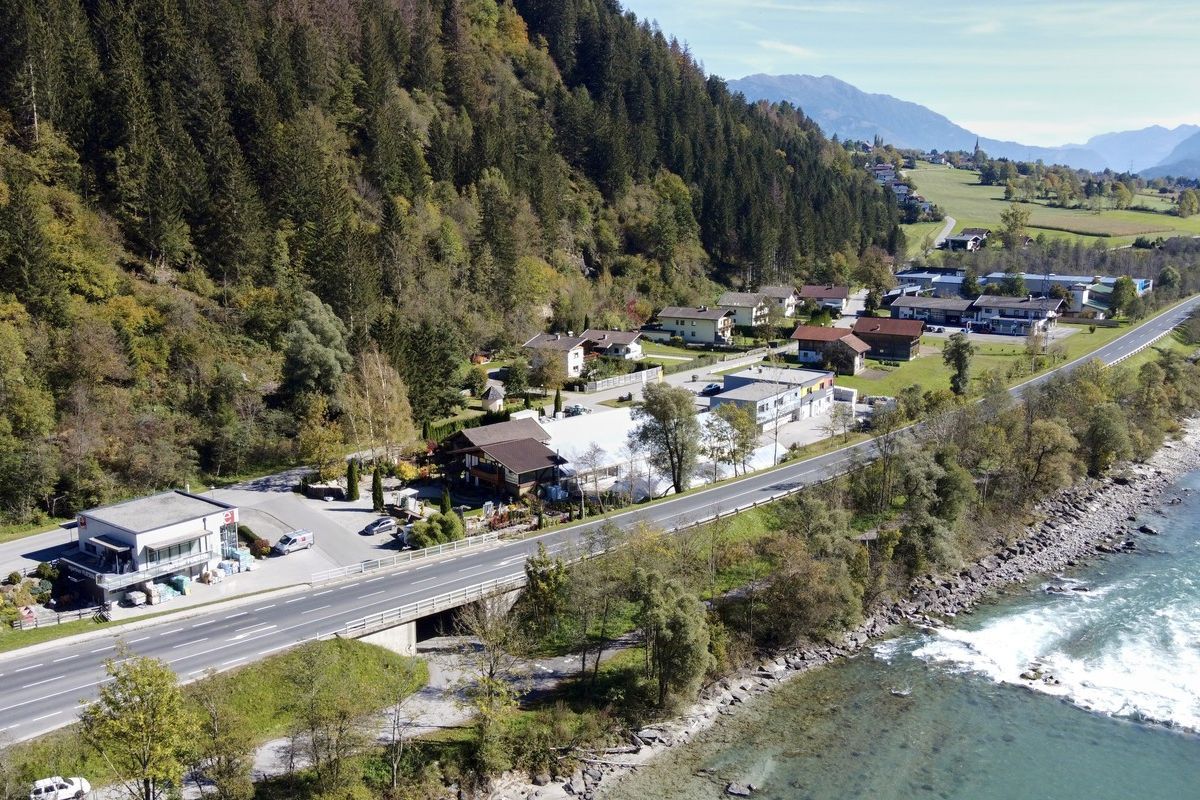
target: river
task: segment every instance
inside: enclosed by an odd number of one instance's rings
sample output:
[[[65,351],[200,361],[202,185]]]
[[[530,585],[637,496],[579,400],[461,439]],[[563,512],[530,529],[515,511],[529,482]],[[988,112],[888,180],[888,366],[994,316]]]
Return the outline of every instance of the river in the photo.
[[[1200,597],[1200,473],[1190,473],[1163,497],[1183,499],[1146,518],[1162,535],[1139,537],[1137,553],[1110,557],[1066,576],[1055,576],[1019,587],[934,634],[906,633],[831,666],[805,674],[739,708],[685,746],[672,750],[604,792],[604,799],[725,797],[728,783],[756,784],[753,797],[783,800],[849,798],[970,798],[974,800],[1085,797],[1092,799],[1200,797]],[[1043,679],[1026,681],[1032,666]]]

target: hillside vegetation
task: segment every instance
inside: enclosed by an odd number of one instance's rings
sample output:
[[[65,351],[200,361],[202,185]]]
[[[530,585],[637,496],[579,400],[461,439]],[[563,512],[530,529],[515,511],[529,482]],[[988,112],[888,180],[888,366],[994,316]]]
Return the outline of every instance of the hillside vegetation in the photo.
[[[15,0],[0,7],[0,515],[12,521],[64,514],[126,494],[185,482],[190,476],[239,474],[296,459],[314,448],[405,443],[419,424],[453,410],[464,357],[477,348],[508,346],[545,327],[628,326],[643,322],[659,304],[712,300],[718,286],[805,276],[877,245],[896,253],[904,247],[893,203],[797,110],[748,105],[705,74],[681,46],[608,1],[458,0],[167,0]]]

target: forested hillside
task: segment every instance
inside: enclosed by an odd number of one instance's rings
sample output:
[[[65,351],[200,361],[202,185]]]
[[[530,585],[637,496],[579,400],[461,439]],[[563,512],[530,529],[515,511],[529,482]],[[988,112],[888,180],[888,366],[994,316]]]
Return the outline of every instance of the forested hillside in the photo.
[[[639,324],[660,304],[710,300],[717,287],[808,274],[834,259],[851,260],[869,245],[902,249],[894,205],[798,112],[745,104],[704,73],[681,46],[604,0],[599,0],[304,0],[11,0],[0,8],[0,515],[18,520],[75,509],[203,474],[232,474],[296,458],[296,439],[323,435],[355,444],[411,439],[405,397],[417,424],[453,409],[462,361],[474,348],[510,345],[545,327]],[[390,387],[387,426],[369,419],[382,387]]]

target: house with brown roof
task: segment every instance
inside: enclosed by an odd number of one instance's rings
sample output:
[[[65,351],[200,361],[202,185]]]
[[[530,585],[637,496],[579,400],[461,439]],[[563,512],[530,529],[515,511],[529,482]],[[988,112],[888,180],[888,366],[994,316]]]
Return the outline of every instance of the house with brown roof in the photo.
[[[586,340],[587,352],[584,356],[595,355],[630,360],[637,360],[642,358],[643,352],[640,340],[642,335],[640,331],[620,331],[596,329],[586,329],[580,336]]]
[[[783,318],[791,318],[795,316],[796,308],[800,301],[800,294],[794,286],[778,285],[780,286],[763,286],[758,291],[765,296],[769,305],[776,307]]]
[[[849,287],[832,285],[804,285],[800,290],[799,295],[802,300],[811,301],[821,308],[833,310],[841,313],[845,312],[849,297]]]
[[[828,367],[840,374],[857,374],[865,368],[865,357],[871,347],[848,329],[805,325],[799,325],[790,337],[797,342],[797,359],[800,363]]]
[[[546,442],[551,438],[549,434],[535,419],[521,418],[492,424],[462,429],[446,439],[440,447],[444,452],[454,455],[473,452],[485,445],[526,438],[530,438],[540,442]]]
[[[718,300],[718,307],[726,309],[733,312],[733,321],[735,325],[745,327],[756,327],[767,322],[770,309],[765,295],[761,293],[737,292],[725,292]]]
[[[649,339],[664,341],[674,338],[682,339],[686,343],[727,345],[732,343],[732,335],[734,312],[726,308],[704,306],[690,307],[667,306],[658,313],[656,323],[642,328],[642,334]]]
[[[567,377],[572,378],[581,376],[585,358],[587,340],[583,337],[553,333],[544,333],[536,336],[526,342],[522,347],[529,353],[530,365],[535,368],[549,360],[558,360],[563,364]]]
[[[457,459],[459,465],[456,469],[467,482],[477,487],[488,488],[519,498],[538,486],[558,481],[560,467],[565,461],[546,445],[551,435],[536,421],[527,417],[489,425],[463,429],[446,440],[442,447],[443,452]]]
[[[854,335],[870,346],[869,357],[881,360],[906,361],[916,357],[919,351],[921,335],[925,327],[922,320],[862,317],[856,320],[852,330]]]

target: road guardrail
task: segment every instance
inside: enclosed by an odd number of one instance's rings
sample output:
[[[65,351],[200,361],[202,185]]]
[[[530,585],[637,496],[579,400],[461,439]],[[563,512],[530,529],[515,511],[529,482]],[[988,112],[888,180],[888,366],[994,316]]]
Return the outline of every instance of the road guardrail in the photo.
[[[378,572],[411,563],[497,541],[500,535],[494,531],[485,534],[454,541],[419,550],[401,552],[385,558],[369,560],[354,564],[313,573],[310,582],[313,586],[360,575]]]

